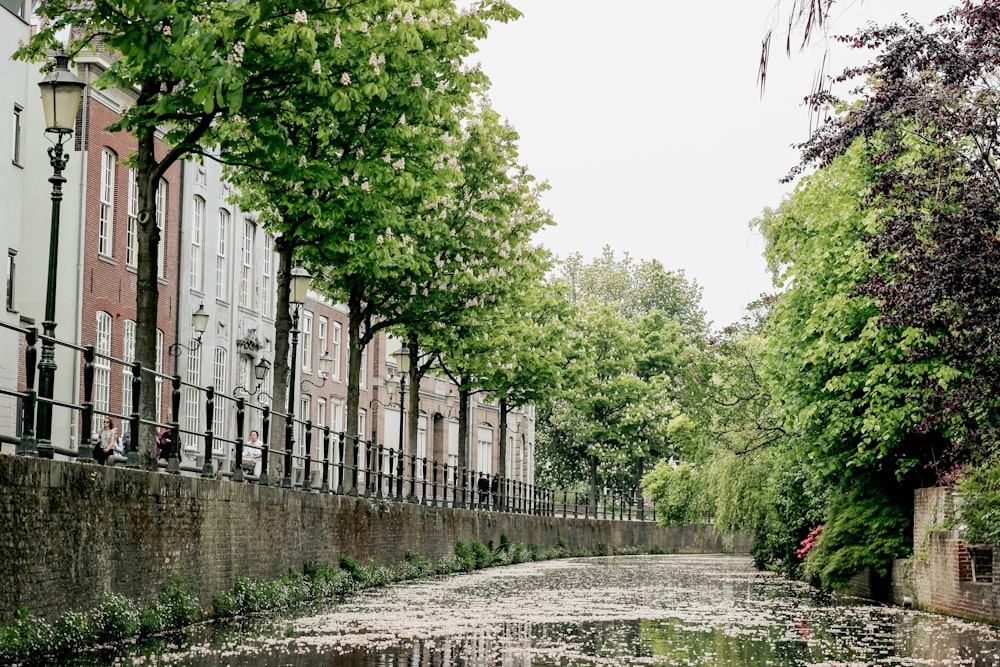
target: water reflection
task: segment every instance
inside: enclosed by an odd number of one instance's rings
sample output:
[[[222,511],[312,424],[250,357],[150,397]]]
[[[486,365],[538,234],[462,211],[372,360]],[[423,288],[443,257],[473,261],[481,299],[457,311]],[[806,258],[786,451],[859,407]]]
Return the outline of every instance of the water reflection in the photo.
[[[759,665],[792,666],[930,665],[975,666],[1000,665],[1000,633],[990,626],[827,595],[803,585],[753,570],[745,558],[652,556],[558,561],[495,569],[464,576],[400,585],[347,600],[221,628],[204,627],[181,639],[163,640],[119,654],[90,653],[71,665],[123,664],[215,666],[226,665],[316,667],[565,667],[581,665]]]

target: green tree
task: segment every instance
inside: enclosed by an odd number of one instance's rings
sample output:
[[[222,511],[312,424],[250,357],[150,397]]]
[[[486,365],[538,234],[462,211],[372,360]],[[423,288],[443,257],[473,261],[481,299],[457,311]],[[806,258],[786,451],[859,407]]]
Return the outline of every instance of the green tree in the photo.
[[[110,52],[115,61],[93,84],[99,87],[116,87],[135,92],[135,101],[108,130],[129,132],[137,140],[138,150],[129,159],[136,169],[138,229],[136,359],[144,369],[143,385],[150,388],[154,382],[148,373],[156,367],[156,316],[159,297],[157,271],[160,232],[156,224],[156,190],[162,174],[175,162],[216,142],[215,134],[227,118],[239,112],[252,119],[267,114],[267,100],[289,94],[307,76],[315,61],[316,40],[295,18],[297,13],[324,7],[323,3],[269,4],[264,5],[221,2],[172,2],[80,3],[58,0],[40,4],[36,10],[44,22],[29,43],[16,51],[15,57],[39,61],[49,50],[65,48],[71,56],[86,50]],[[137,440],[144,465],[155,468],[153,428],[147,424]],[[145,390],[141,396],[141,417],[147,421],[155,419],[155,393]],[[157,155],[154,139],[160,133],[169,150]],[[58,37],[70,29],[69,45],[63,45]]]

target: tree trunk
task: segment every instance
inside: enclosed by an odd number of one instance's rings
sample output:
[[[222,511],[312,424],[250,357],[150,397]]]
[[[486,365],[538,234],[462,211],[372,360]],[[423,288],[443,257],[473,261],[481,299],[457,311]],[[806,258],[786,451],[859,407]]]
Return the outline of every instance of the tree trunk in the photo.
[[[407,454],[412,457],[417,456],[417,448],[420,400],[420,384],[423,374],[420,370],[418,362],[419,356],[419,340],[417,334],[410,333],[407,337],[407,342],[410,360],[408,381],[410,389],[407,399],[407,408],[409,412],[407,419],[407,435],[408,441]]]
[[[591,455],[589,459],[590,469],[590,489],[591,509],[589,510],[596,518],[599,497],[598,496],[598,459],[596,455]]]
[[[345,477],[352,472],[357,463],[354,453],[354,439],[358,434],[358,416],[359,412],[361,357],[366,342],[362,337],[361,327],[364,319],[363,301],[365,284],[356,276],[352,281],[348,297],[349,320],[348,325],[348,385],[346,415],[347,422],[345,427],[346,439],[344,460],[345,470]]]
[[[288,388],[295,375],[289,365],[291,320],[289,294],[292,263],[295,247],[284,235],[276,239],[275,248],[279,256],[279,267],[277,272],[276,297],[275,346],[274,359],[272,365],[272,378],[271,397],[272,421],[270,431],[269,454],[271,466],[269,476],[271,480],[281,480],[284,476],[284,470],[279,468],[284,462],[286,413]]]
[[[497,470],[498,475],[502,478],[506,478],[507,474],[506,466],[507,454],[507,420],[508,410],[507,397],[502,395],[499,406],[500,412],[499,435],[500,439],[499,444],[499,460]]]
[[[136,290],[135,359],[142,367],[139,412],[142,421],[159,421],[160,415],[156,415],[156,385],[154,372],[157,367],[157,354],[158,272],[159,230],[156,224],[157,215],[155,194],[159,179],[155,154],[154,129],[146,129],[137,136],[138,146],[136,158],[138,247]],[[150,470],[156,470],[155,437],[155,426],[151,424],[141,424],[138,433],[131,433],[131,446],[138,449],[140,466]]]

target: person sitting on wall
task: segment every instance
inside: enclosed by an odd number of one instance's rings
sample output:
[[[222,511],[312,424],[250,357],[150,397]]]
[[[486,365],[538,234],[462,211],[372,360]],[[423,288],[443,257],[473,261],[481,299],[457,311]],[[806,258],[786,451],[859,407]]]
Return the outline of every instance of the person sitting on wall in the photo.
[[[100,430],[97,435],[93,452],[93,456],[99,465],[107,465],[108,458],[112,456],[114,451],[114,447],[118,439],[118,433],[113,421],[110,417],[106,417]]]
[[[170,431],[166,430],[161,427],[158,427],[156,436],[157,442],[156,452],[158,460],[168,461],[169,459],[171,448],[171,438]]]
[[[256,429],[252,429],[249,434],[249,440],[243,450],[242,466],[245,472],[256,476],[260,476],[262,465],[262,444],[259,440],[259,433]]]

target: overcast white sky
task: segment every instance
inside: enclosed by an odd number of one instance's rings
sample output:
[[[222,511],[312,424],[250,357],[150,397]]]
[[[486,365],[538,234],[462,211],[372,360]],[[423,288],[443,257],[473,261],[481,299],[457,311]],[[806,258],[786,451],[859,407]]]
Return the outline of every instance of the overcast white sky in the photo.
[[[767,206],[776,206],[791,187],[778,181],[798,159],[791,145],[807,139],[810,120],[800,101],[809,90],[823,53],[822,45],[785,59],[783,34],[776,30],[766,90],[762,99],[756,81],[761,39],[773,21],[778,0],[735,0],[713,3],[654,0],[511,0],[525,14],[518,22],[493,28],[478,57],[492,81],[492,104],[521,134],[521,157],[536,177],[549,181],[552,188],[543,201],[558,225],[540,234],[539,241],[562,257],[576,251],[591,259],[606,245],[639,259],[659,259],[668,269],[681,270],[704,289],[703,306],[717,330],[741,318],[745,304],[772,290],[761,254],[762,242],[747,224]],[[886,22],[906,13],[925,22],[954,4],[945,0],[839,0],[833,33],[850,32],[869,21]],[[833,54],[834,71],[848,61],[842,51]],[[781,22],[792,0],[782,0]]]

